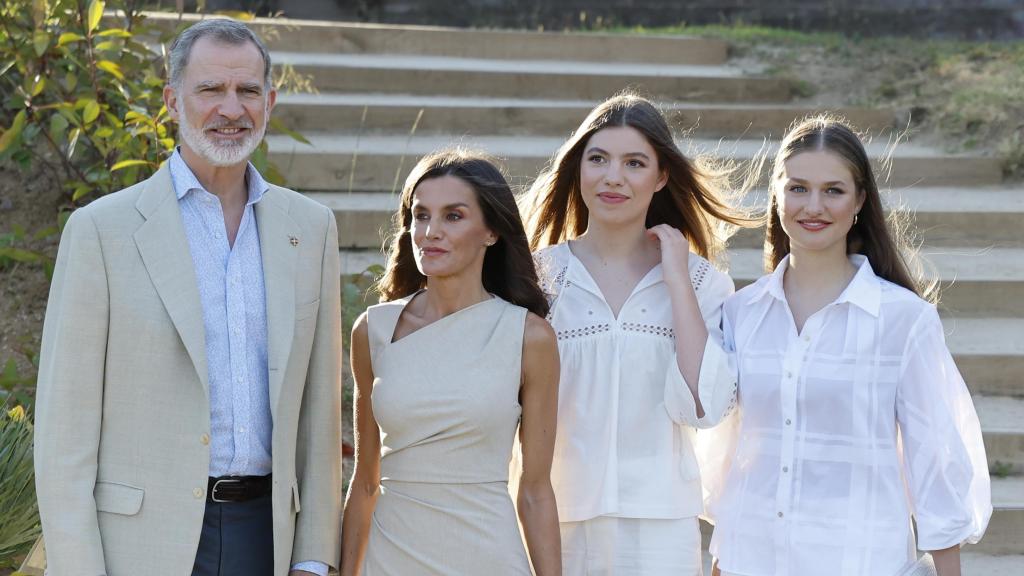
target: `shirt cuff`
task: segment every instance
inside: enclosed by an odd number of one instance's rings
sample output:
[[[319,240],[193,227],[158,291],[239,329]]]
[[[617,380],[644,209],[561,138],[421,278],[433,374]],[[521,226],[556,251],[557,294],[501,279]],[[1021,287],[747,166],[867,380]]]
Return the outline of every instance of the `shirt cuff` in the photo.
[[[319,576],[327,576],[329,568],[327,564],[317,561],[303,561],[293,565],[291,569],[294,570],[300,570],[310,572],[318,575]]]
[[[696,412],[696,405],[689,387],[679,370],[677,360],[674,354],[669,365],[664,394],[664,405],[671,419],[679,424],[685,424],[699,428],[708,428],[718,423],[734,409],[736,400],[736,379],[729,355],[709,337],[706,344],[699,374],[698,393],[705,415],[698,419]]]

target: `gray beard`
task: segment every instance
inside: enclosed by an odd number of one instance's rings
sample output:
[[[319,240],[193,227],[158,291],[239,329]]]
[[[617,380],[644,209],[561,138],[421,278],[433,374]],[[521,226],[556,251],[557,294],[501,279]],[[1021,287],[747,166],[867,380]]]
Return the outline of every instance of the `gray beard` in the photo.
[[[241,141],[237,143],[219,143],[206,135],[205,130],[196,130],[189,121],[183,104],[180,110],[179,137],[189,148],[206,161],[217,167],[227,167],[234,166],[247,161],[263,139],[266,128],[265,122],[257,129],[249,128],[248,135]],[[248,124],[247,120],[244,124]]]

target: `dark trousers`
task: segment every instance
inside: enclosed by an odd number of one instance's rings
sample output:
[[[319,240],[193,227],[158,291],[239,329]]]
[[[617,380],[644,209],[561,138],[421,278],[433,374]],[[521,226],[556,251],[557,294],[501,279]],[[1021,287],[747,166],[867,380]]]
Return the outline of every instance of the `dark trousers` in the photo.
[[[271,496],[268,495],[243,502],[229,502],[223,503],[207,502],[201,536],[192,576],[273,576],[273,525]]]

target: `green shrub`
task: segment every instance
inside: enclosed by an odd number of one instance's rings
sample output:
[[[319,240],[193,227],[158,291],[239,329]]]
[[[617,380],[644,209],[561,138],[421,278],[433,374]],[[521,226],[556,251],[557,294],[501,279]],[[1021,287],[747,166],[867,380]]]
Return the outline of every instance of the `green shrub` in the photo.
[[[0,105],[0,160],[10,159],[25,168],[36,161],[57,172],[58,180],[65,183],[65,208],[72,209],[96,197],[130,186],[151,175],[172,152],[175,145],[175,126],[161,100],[166,77],[165,54],[169,42],[187,23],[174,30],[148,25],[131,0],[109,4],[120,11],[103,15],[108,3],[103,0],[5,0],[0,7],[0,86],[4,95]],[[267,161],[267,149],[264,141],[251,160],[269,182],[284,184],[279,170]],[[311,79],[285,70],[276,82],[283,89],[308,85]],[[305,143],[305,138],[273,119],[269,128]]]
[[[4,510],[0,517],[0,568],[12,568],[17,556],[27,551],[40,533],[40,526],[35,495],[33,463],[32,457],[33,429],[30,419],[20,405],[11,410],[0,412],[0,510]]]
[[[66,203],[69,208],[98,196],[129,186],[153,173],[174,147],[173,128],[162,102],[164,60],[143,43],[143,35],[150,39],[155,32],[145,26],[143,17],[129,9],[120,18],[103,18],[105,2],[97,0],[6,0],[0,11],[0,74],[4,97],[0,105],[0,123],[8,128],[0,136],[0,159],[9,158],[26,169],[35,160],[59,172],[59,180],[65,183]]]

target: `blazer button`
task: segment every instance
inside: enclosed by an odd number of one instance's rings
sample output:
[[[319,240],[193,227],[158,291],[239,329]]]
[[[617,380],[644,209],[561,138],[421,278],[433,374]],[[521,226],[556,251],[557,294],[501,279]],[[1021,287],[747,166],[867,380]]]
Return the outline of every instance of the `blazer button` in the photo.
[[[193,490],[193,494],[196,499],[200,499],[203,498],[204,494],[204,490],[198,487]]]
[[[209,435],[205,433],[201,435],[200,440],[200,441],[202,445],[208,445],[210,441],[210,439]]]

